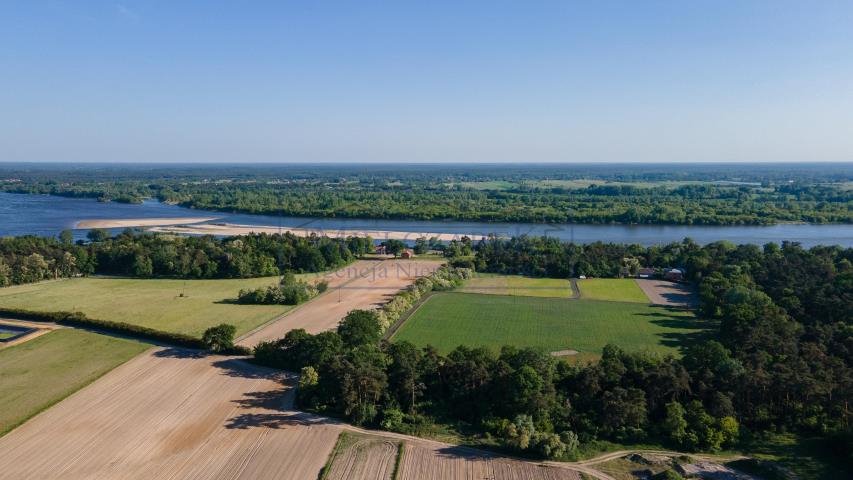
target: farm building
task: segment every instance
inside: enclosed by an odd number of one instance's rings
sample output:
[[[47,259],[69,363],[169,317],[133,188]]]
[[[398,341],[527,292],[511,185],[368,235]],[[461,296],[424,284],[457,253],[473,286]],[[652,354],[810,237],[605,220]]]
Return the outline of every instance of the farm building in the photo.
[[[651,278],[655,275],[656,271],[654,268],[641,268],[638,272],[638,277],[641,278]]]
[[[684,274],[682,270],[674,268],[665,271],[664,276],[665,279],[670,281],[679,282],[684,279]]]
[[[414,257],[415,255],[413,250],[411,249],[406,249],[401,252],[400,257],[404,259],[409,259]]]

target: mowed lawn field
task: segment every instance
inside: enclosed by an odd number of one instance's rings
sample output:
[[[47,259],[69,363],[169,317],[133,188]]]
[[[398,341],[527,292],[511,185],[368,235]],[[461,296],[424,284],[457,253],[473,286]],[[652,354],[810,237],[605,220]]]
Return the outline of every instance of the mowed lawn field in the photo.
[[[466,280],[460,291],[470,293],[522,296],[568,298],[572,296],[572,291],[570,281],[566,279],[542,278],[534,278],[515,275],[505,275],[482,273],[476,273],[474,277]]]
[[[83,387],[120,364],[146,350],[150,345],[138,341],[111,337],[74,329],[59,329],[18,345],[0,349],[0,436],[34,415]]]
[[[577,283],[582,299],[650,303],[649,299],[634,279],[578,279]]]
[[[435,294],[419,307],[399,329],[393,337],[394,341],[408,341],[420,346],[432,345],[445,354],[460,344],[498,349],[506,344],[522,347],[534,347],[548,351],[577,350],[577,359],[597,358],[606,344],[613,343],[628,351],[647,351],[678,354],[680,348],[694,341],[704,333],[703,325],[690,312],[674,310],[637,303],[511,296],[503,296],[448,292]]]
[[[103,278],[78,278],[9,287],[0,289],[0,307],[24,309],[38,311],[79,311],[94,319],[124,322],[171,332],[200,336],[208,327],[223,323],[236,325],[238,336],[293,308],[281,305],[238,305],[227,302],[237,297],[239,290],[272,285],[278,281],[277,277],[270,278],[198,280]]]

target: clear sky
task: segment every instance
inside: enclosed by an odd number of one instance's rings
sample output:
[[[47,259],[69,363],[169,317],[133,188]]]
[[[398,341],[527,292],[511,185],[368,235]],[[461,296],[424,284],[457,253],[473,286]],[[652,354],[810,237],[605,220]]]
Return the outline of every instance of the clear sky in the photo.
[[[369,161],[413,162],[784,161],[853,161],[853,1],[554,1],[200,1],[84,1],[0,0],[0,161],[266,162]]]

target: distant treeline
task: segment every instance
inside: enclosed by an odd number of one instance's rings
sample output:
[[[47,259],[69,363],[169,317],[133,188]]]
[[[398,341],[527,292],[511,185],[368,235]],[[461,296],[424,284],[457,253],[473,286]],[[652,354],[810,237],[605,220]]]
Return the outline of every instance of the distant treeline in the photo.
[[[548,223],[726,225],[766,225],[780,222],[853,223],[853,190],[844,188],[844,182],[853,181],[853,174],[840,167],[826,168],[827,174],[813,168],[756,168],[756,174],[739,167],[702,169],[684,173],[658,166],[645,173],[635,168],[597,169],[587,166],[575,171],[536,169],[526,172],[514,168],[379,169],[360,171],[344,168],[310,171],[282,167],[277,176],[275,168],[238,171],[232,169],[128,171],[111,178],[95,173],[85,175],[77,171],[49,175],[31,172],[9,172],[23,177],[0,181],[0,191],[96,198],[103,201],[139,202],[148,197],[195,208],[231,212],[312,217],[486,221]],[[695,183],[662,183],[688,180]],[[710,180],[731,179],[728,183]]]
[[[818,247],[806,250],[795,244],[758,246],[721,243],[699,246],[689,240],[657,248],[604,244],[578,246],[543,237],[485,241],[478,245],[475,263],[481,271],[566,276],[580,270],[605,275],[619,274],[629,256],[646,265],[684,266],[701,291],[700,321],[713,331],[708,338],[698,338],[685,347],[682,358],[624,351],[614,344],[606,347],[599,362],[576,366],[536,350],[505,347],[499,352],[461,346],[445,356],[430,347],[421,349],[405,342],[381,343],[382,321],[376,312],[353,311],[336,330],[313,335],[298,330],[257,350],[257,361],[302,372],[298,400],[304,408],[341,415],[356,423],[416,434],[435,433],[442,423],[468,433],[477,433],[507,449],[549,457],[569,457],[578,444],[599,439],[622,441],[660,441],[680,449],[712,451],[735,445],[744,433],[788,430],[835,438],[831,444],[843,455],[851,454],[850,405],[853,389],[853,249]]]
[[[61,240],[31,236],[4,238],[0,239],[0,286],[37,282],[41,280],[93,274],[118,275],[142,278],[166,277],[177,278],[242,278],[279,275],[285,272],[316,272],[338,267],[351,261],[358,256],[373,250],[373,241],[369,238],[352,237],[345,239],[334,239],[326,237],[298,237],[289,233],[281,234],[254,234],[233,238],[199,237],[177,237],[129,230],[114,237],[101,230],[94,230],[89,233],[90,243],[72,243],[70,232],[64,233]]]

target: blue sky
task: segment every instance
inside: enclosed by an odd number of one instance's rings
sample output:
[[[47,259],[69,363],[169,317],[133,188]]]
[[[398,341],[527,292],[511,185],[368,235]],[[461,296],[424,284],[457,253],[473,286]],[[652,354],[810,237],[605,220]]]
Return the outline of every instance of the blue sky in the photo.
[[[81,1],[0,1],[0,161],[217,162],[546,162],[853,161],[853,2],[725,1],[385,2]]]

